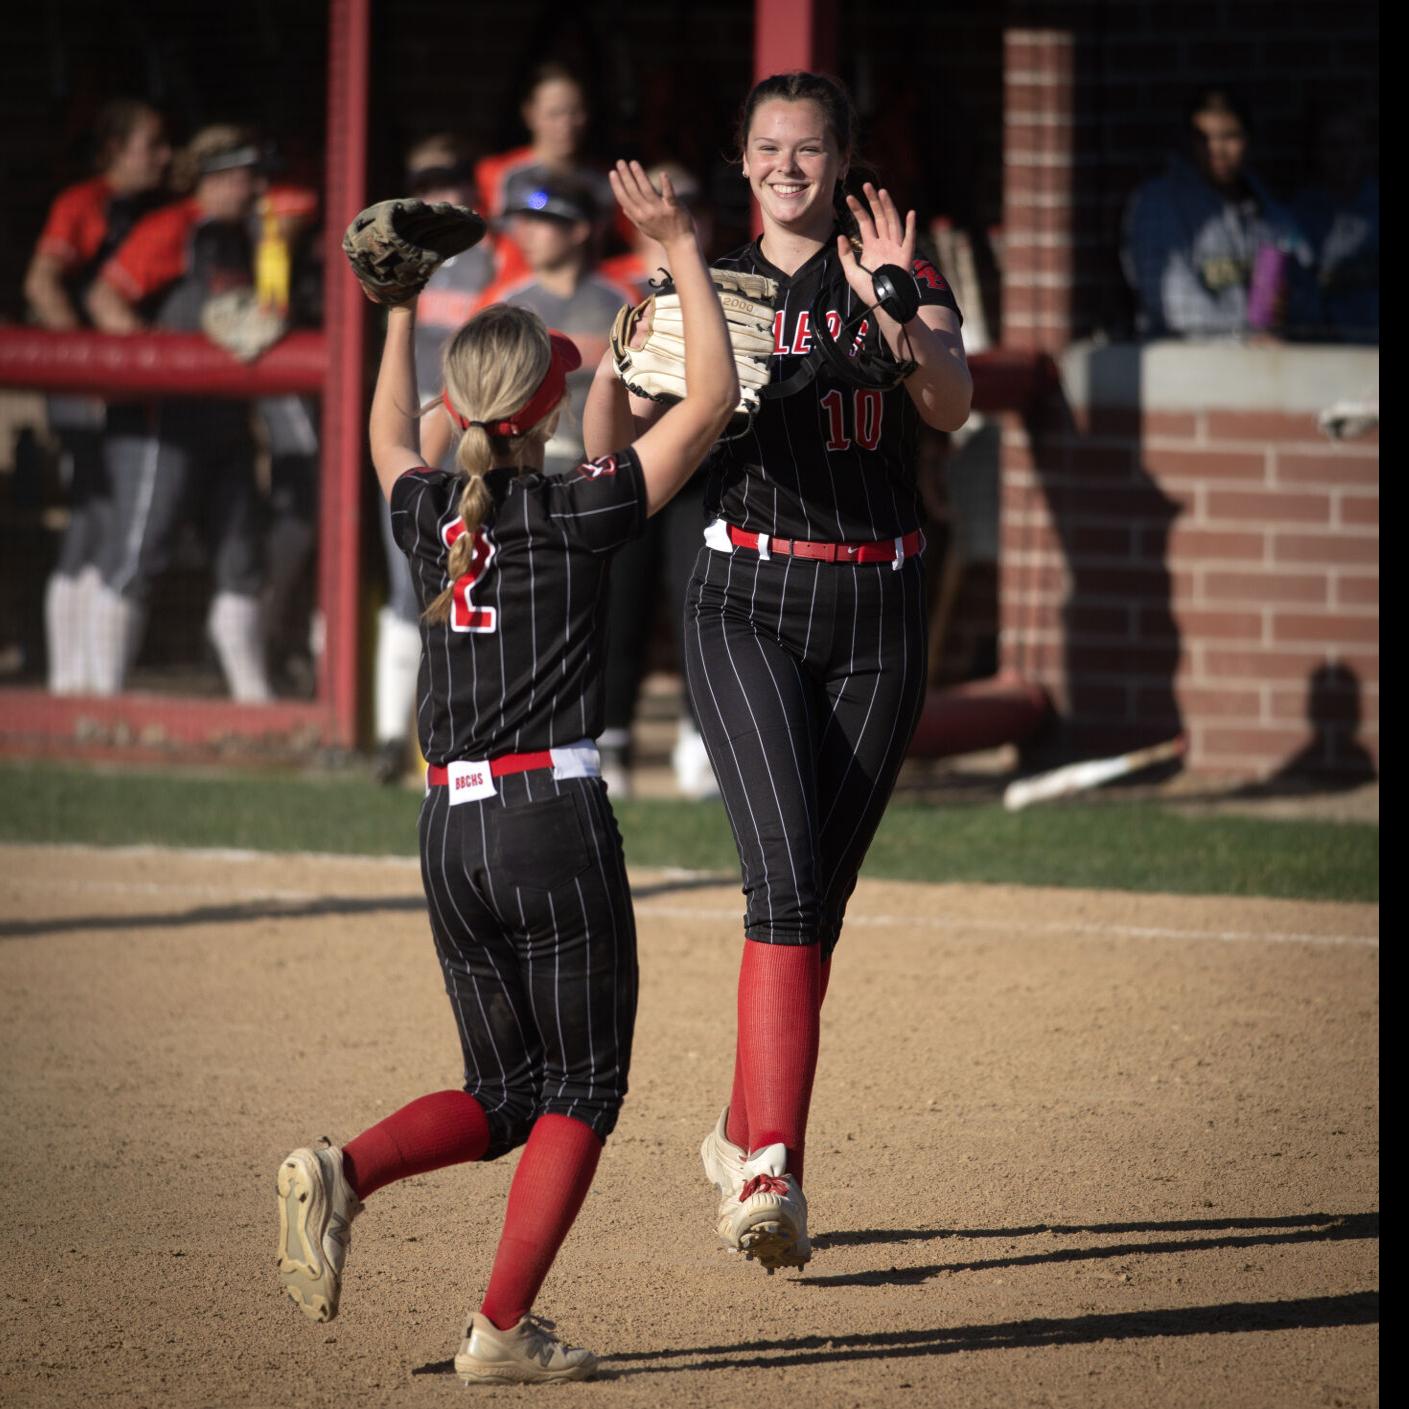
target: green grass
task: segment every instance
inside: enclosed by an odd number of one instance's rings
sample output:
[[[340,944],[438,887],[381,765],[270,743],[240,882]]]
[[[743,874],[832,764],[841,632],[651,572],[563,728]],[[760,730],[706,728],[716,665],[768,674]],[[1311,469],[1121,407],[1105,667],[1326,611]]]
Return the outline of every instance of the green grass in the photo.
[[[875,878],[1047,885],[1180,893],[1377,901],[1379,829],[1373,824],[1182,815],[1156,802],[1106,800],[1041,807],[1011,815],[996,805],[893,805],[869,854],[864,874]],[[373,854],[415,854],[419,794],[349,776],[147,773],[38,765],[0,765],[0,841],[113,845],[145,844]],[[736,873],[738,863],[721,806],[662,800],[623,802],[617,810],[630,864]]]

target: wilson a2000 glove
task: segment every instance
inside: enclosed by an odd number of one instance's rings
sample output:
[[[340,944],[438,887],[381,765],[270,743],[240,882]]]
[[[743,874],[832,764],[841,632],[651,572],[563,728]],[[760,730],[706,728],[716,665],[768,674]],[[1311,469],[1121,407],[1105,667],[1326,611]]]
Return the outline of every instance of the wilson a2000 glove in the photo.
[[[668,277],[654,294],[635,307],[626,306],[618,313],[610,338],[616,374],[634,395],[665,403],[681,399],[687,391],[683,321],[678,294]],[[759,405],[759,391],[770,382],[769,360],[775,348],[773,325],[776,282],[766,277],[713,268],[709,272],[722,304],[730,336],[741,394],[728,434],[737,435],[748,428]],[[648,333],[640,346],[630,346],[644,320],[648,323]]]

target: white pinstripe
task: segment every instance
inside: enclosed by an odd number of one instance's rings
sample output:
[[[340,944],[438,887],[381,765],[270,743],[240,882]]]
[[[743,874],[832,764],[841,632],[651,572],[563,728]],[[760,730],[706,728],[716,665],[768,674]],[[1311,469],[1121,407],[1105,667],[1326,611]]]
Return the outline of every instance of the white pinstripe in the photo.
[[[902,581],[902,606],[905,619],[902,623],[901,640],[902,659],[901,668],[902,696],[909,677],[909,632],[904,628],[908,624],[909,612],[908,591]],[[848,854],[864,819],[870,815],[870,803],[880,785],[881,780],[879,771],[873,779],[866,805],[857,810],[858,819],[839,854],[843,856]],[[877,661],[878,667],[884,665],[883,639],[885,615],[883,594],[879,599],[881,624],[878,630],[878,644]],[[891,729],[882,757],[887,760],[891,759],[899,718],[892,717]],[[890,571],[888,567],[877,566],[875,570],[879,589],[883,593],[886,585],[882,573]],[[872,698],[872,708],[879,689],[879,673]],[[871,708],[869,706],[862,730],[862,736],[865,731],[865,723],[869,721]],[[831,811],[823,823],[824,831],[830,819]],[[851,756],[853,764],[857,756],[854,751]],[[842,786],[838,785],[836,792],[840,796]],[[848,764],[848,773],[852,765]]]
[[[748,712],[754,734],[761,739],[758,729],[758,722],[723,626],[725,616],[723,604],[720,606],[721,638],[730,667]],[[759,855],[763,856],[766,851],[754,812],[748,783],[739,768],[740,784],[744,790],[755,832]],[[773,776],[769,773],[769,786],[781,825],[786,826],[782,805]],[[763,881],[767,892],[770,925],[773,918],[772,880],[765,861]],[[726,579],[722,594],[726,601],[732,585],[735,556],[731,554],[726,567]],[[794,889],[799,884],[790,848],[788,857]],[[723,725],[724,719],[721,711],[720,718]]]
[[[814,842],[809,859],[814,875],[820,881],[819,867],[820,857],[815,841],[820,834],[815,813],[816,793],[815,767],[811,779],[806,776],[797,747],[797,741],[790,729],[787,736],[797,784],[811,826],[809,832],[810,839]],[[758,640],[756,633],[752,636],[779,703],[781,714],[786,718],[787,712],[782,689],[774,673],[769,655]],[[800,695],[805,697],[809,692],[801,664],[795,658],[789,657],[793,661]],[[754,618],[759,573],[763,570],[759,559],[755,564],[754,582],[750,598],[750,618]],[[797,884],[797,865],[789,838],[789,861],[795,888]],[[786,589],[786,568],[784,580]]]
[[[506,1067],[494,1036],[494,1031],[485,1008],[478,981],[467,963],[463,971],[472,984],[483,1025],[500,1070],[501,1100],[492,1110],[500,1110],[507,1104],[510,1086]],[[445,811],[446,819],[441,832],[441,874],[446,898],[455,911],[461,934],[472,935],[470,928],[466,923],[456,904],[450,887],[446,854],[449,830],[449,803],[447,794]],[[463,958],[463,947],[447,923],[436,901],[437,915],[448,941],[453,944],[458,954]],[[464,1049],[467,1056],[474,1050],[467,1040]],[[434,896],[434,888],[427,886],[428,896]],[[483,1081],[477,1070],[476,1075],[477,1081]],[[511,1012],[514,1006],[510,1003]]]

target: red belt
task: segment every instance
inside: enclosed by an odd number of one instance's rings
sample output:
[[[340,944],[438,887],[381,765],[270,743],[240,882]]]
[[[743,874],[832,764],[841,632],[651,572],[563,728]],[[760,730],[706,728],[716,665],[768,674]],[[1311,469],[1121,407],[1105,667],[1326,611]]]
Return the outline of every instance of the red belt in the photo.
[[[761,557],[775,554],[832,563],[863,563],[892,562],[917,555],[924,547],[924,536],[918,529],[899,538],[857,543],[835,543],[773,537],[751,533],[729,524],[727,530],[730,543],[760,552]]]
[[[489,768],[492,778],[541,769],[550,769],[555,765],[550,749],[530,752],[501,755],[489,761]],[[442,766],[429,764],[426,775],[426,782],[432,786],[446,786],[449,781],[448,770]]]

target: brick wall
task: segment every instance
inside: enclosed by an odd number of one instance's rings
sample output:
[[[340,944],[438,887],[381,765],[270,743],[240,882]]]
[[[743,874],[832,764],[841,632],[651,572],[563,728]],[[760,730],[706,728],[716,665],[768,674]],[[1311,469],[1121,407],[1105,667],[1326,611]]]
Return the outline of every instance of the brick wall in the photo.
[[[1334,444],[1316,426],[1315,407],[1375,386],[1373,354],[1328,349],[1262,350],[1163,345],[1159,348],[1074,349],[1063,359],[1065,395],[1029,422],[1013,413],[1003,419],[1001,594],[1002,663],[1049,686],[1064,717],[1063,745],[1078,754],[1109,753],[1187,732],[1191,769],[1224,776],[1264,777],[1286,767],[1353,774],[1378,764],[1379,449],[1377,433]],[[1118,368],[1115,376],[1091,376],[1093,359]],[[1256,409],[1260,398],[1279,409]]]

